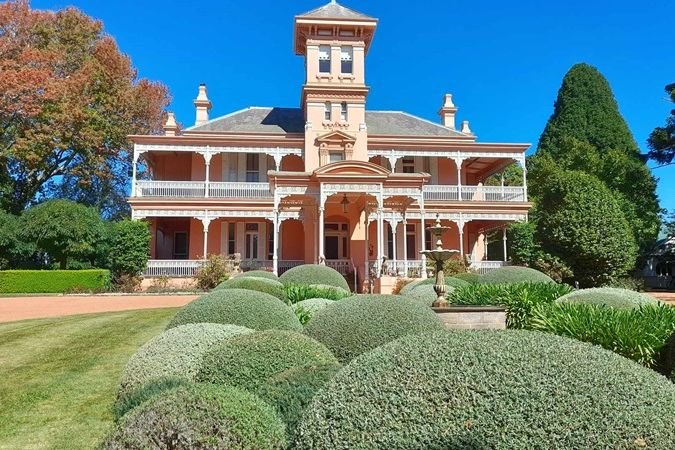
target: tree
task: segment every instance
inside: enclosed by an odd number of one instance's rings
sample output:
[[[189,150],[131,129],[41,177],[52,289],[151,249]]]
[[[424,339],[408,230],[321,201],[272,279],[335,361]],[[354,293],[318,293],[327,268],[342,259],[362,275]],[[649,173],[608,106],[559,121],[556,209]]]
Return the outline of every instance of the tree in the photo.
[[[537,185],[559,170],[578,170],[594,175],[611,189],[619,202],[622,210],[630,224],[633,236],[642,251],[650,248],[656,239],[660,225],[660,209],[656,192],[656,181],[639,153],[639,149],[625,121],[621,115],[608,82],[595,68],[585,64],[577,64],[571,68],[564,78],[555,103],[554,111],[540,139],[537,152],[529,163],[529,171],[531,191],[536,197]]]
[[[96,247],[104,238],[104,224],[95,208],[82,205],[66,200],[50,200],[27,209],[21,219],[21,233],[24,239],[35,243],[38,249],[43,251],[53,260],[59,263],[61,269],[67,269],[69,259],[75,258],[82,259],[93,259],[96,255]]]
[[[116,223],[112,226],[109,250],[110,268],[115,278],[118,278],[122,275],[128,275],[134,277],[139,276],[146,268],[149,255],[151,236],[147,222],[139,221],[123,220]]]
[[[579,171],[564,171],[552,177],[541,189],[537,228],[537,238],[545,252],[558,257],[573,271],[574,277],[583,287],[587,287],[605,284],[625,275],[634,265],[637,252],[637,248],[628,223],[621,211],[620,206],[612,192],[599,180],[595,177]]]
[[[99,207],[109,207],[100,201],[108,197],[110,192],[126,189],[132,156],[127,135],[156,133],[161,129],[163,112],[169,101],[165,85],[138,78],[129,58],[120,52],[114,40],[102,32],[103,25],[73,7],[56,12],[32,10],[27,0],[11,0],[0,4],[0,137],[0,204],[17,215],[38,196],[57,192],[62,183],[68,187],[69,196]]]
[[[502,175],[505,186],[523,186],[523,171],[520,165],[513,163],[485,179],[484,186],[501,186],[502,182]]]
[[[6,269],[11,267],[17,256],[21,244],[19,236],[19,218],[1,210],[0,211],[0,269]]]
[[[653,130],[648,140],[648,144],[650,149],[649,156],[652,159],[662,164],[671,164],[675,158],[675,109],[673,109],[666,120],[666,124],[662,127],[658,127]],[[671,102],[675,103],[675,83],[666,86],[665,90]]]

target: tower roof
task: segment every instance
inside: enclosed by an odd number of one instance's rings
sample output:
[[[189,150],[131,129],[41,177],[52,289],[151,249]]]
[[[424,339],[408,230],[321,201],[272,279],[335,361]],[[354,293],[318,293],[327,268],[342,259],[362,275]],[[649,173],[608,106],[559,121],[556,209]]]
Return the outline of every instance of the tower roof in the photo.
[[[377,19],[338,4],[335,0],[333,0],[325,5],[305,13],[297,16],[303,18],[330,19],[370,20],[371,21]]]

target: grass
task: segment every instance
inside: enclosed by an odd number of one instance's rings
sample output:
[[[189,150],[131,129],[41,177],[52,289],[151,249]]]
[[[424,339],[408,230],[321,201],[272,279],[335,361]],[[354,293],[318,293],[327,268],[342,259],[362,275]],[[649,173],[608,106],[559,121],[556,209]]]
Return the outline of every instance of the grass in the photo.
[[[139,346],[162,331],[177,309],[161,309],[72,316],[63,318],[31,320],[0,325],[0,449],[65,449],[94,448],[112,424],[112,406],[121,372],[129,357]]]

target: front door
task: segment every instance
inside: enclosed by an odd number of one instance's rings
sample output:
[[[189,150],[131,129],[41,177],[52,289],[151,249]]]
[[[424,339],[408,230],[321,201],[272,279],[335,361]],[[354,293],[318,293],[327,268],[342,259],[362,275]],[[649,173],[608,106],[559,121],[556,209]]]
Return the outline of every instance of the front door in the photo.
[[[324,250],[324,254],[327,260],[341,260],[349,258],[349,225],[345,223],[325,223]]]
[[[327,260],[335,260],[339,259],[339,236],[325,236],[325,256]]]
[[[174,238],[173,259],[181,260],[182,259],[187,259],[188,255],[188,244],[187,233],[183,232],[174,232]]]
[[[246,233],[245,236],[245,259],[249,260],[253,259],[254,260],[258,259],[259,237],[259,231],[257,223],[247,223],[245,226]]]

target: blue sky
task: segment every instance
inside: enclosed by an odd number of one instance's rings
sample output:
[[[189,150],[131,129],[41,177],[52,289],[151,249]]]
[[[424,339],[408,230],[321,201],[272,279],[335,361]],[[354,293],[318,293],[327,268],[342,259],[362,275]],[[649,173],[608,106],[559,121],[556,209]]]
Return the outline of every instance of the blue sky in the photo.
[[[662,125],[672,106],[662,88],[675,80],[675,52],[672,46],[672,0],[651,0],[640,2],[621,0],[510,1],[482,0],[426,0],[422,1],[346,0],[340,3],[381,19],[366,64],[366,79],[371,88],[368,109],[403,110],[436,121],[444,92],[451,92],[459,109],[458,120],[468,119],[480,141],[531,142],[534,148],[549,116],[562,79],[568,68],[579,61],[595,65],[608,78],[623,114],[641,148],[646,151],[646,139],[653,127]],[[327,0],[257,1],[204,0],[192,2],[164,0],[32,0],[35,8],[56,9],[72,4],[104,22],[106,31],[115,37],[122,50],[130,55],[141,76],[167,83],[173,96],[172,108],[186,127],[194,122],[193,100],[200,82],[207,82],[213,105],[212,118],[248,106],[299,106],[304,67],[302,58],[294,55],[292,44],[293,16],[324,4]],[[675,210],[675,166],[655,170],[662,207]]]

